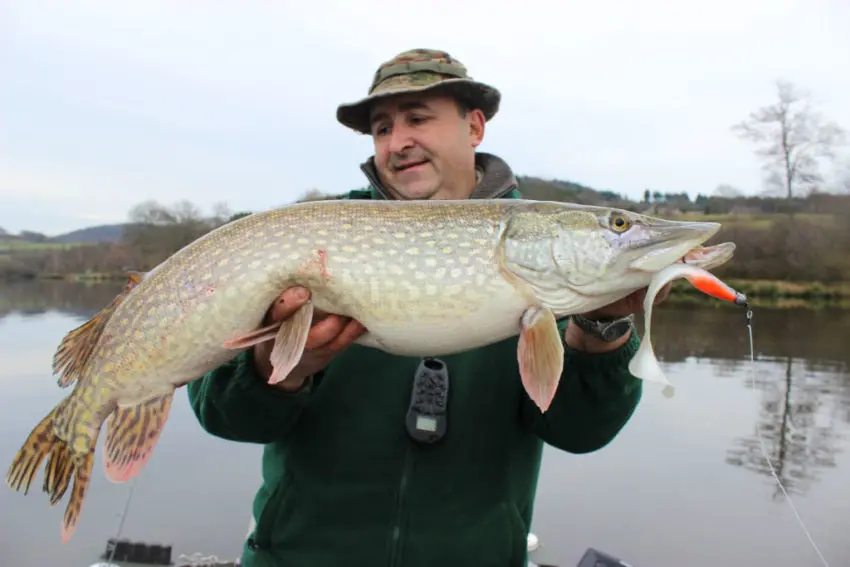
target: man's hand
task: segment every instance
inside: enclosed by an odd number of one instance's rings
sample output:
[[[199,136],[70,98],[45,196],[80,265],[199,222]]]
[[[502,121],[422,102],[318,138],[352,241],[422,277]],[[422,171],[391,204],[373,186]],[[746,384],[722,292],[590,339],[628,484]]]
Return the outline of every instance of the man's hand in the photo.
[[[593,353],[601,353],[615,350],[627,342],[633,330],[629,331],[621,338],[611,342],[606,342],[589,335],[570,320],[565,333],[565,341],[572,349]],[[607,306],[582,314],[591,319],[606,317],[617,318],[644,312],[643,304],[648,288],[643,288]],[[672,284],[672,281],[660,289],[652,305],[658,305],[668,298]]]
[[[355,320],[337,315],[329,314],[316,310],[301,360],[284,380],[274,386],[286,391],[297,391],[303,384],[306,378],[325,368],[335,356],[344,350],[367,330]],[[289,317],[310,299],[311,295],[308,289],[298,286],[286,289],[270,307],[263,325],[267,325]],[[275,342],[270,340],[253,346],[253,354],[255,366],[262,377],[267,380],[272,372],[270,356]]]
[[[647,290],[647,288],[643,288],[609,305],[584,314],[587,318],[614,317],[622,317],[638,313],[642,313],[644,310],[643,306]],[[658,305],[668,298],[672,284],[672,281],[660,289],[652,305]]]

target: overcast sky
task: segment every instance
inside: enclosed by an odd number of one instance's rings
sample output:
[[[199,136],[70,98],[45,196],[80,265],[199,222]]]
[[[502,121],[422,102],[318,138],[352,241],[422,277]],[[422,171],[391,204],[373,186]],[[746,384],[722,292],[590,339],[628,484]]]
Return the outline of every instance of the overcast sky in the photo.
[[[639,197],[645,189],[711,193],[719,183],[730,183],[751,194],[762,190],[762,175],[751,146],[735,138],[728,127],[758,107],[774,101],[776,77],[784,77],[808,89],[824,113],[850,129],[850,3],[846,0],[717,0],[709,4],[670,0],[524,1],[516,2],[449,0],[409,3],[369,0],[299,2],[241,1],[50,2],[35,0],[0,0],[0,226],[13,233],[25,229],[55,234],[94,224],[125,221],[132,205],[151,198],[167,203],[187,198],[207,210],[219,200],[236,210],[260,210],[291,201],[310,188],[336,193],[366,184],[357,165],[371,153],[371,139],[346,130],[334,120],[336,104],[363,96],[379,63],[413,46],[444,49],[464,63],[473,77],[495,85],[504,93],[501,111],[489,125],[482,150],[502,155],[519,174],[566,179]]]

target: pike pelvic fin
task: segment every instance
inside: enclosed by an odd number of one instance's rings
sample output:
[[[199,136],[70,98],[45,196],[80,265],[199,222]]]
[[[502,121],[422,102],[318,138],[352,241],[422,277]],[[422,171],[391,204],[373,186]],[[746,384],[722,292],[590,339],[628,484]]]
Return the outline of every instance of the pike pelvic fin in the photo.
[[[89,450],[82,454],[74,454],[67,443],[57,437],[53,430],[54,420],[63,407],[61,403],[48,413],[32,431],[16,455],[6,475],[7,484],[16,491],[24,490],[24,494],[28,493],[30,486],[43,459],[47,456],[47,461],[43,486],[43,491],[48,494],[51,507],[56,504],[64,495],[73,476],[74,484],[69,502],[64,515],[61,535],[63,543],[67,543],[73,534],[80,517],[93,466],[95,438]]]
[[[303,305],[290,317],[282,321],[279,329],[275,337],[275,342],[270,357],[273,369],[272,373],[268,381],[269,384],[275,384],[285,379],[301,358],[312,323],[314,308],[312,301],[309,301]]]
[[[223,347],[229,349],[237,349],[248,348],[257,344],[274,339],[282,323],[280,320],[267,326],[234,337],[224,342]]]
[[[128,271],[128,280],[123,289],[110,303],[82,325],[67,333],[54,354],[52,368],[54,375],[59,375],[58,385],[63,388],[69,386],[80,377],[107,323],[117,307],[126,298],[130,291],[142,281],[147,274],[140,272]]]
[[[108,418],[107,425],[107,434],[104,446],[103,460],[107,478],[114,483],[122,483],[132,479],[142,470],[149,460],[162,432],[169,415],[174,395],[173,390],[171,393],[149,400],[141,404],[127,407],[116,407]]]
[[[274,346],[270,355],[273,371],[268,381],[269,384],[275,384],[285,379],[288,374],[301,358],[312,323],[314,308],[312,301],[308,301],[289,317],[285,319],[229,339],[223,343],[224,348],[233,349],[247,348],[266,341],[274,340]]]
[[[563,371],[564,355],[564,345],[552,311],[535,306],[525,310],[521,320],[521,330],[518,346],[518,359],[522,383],[526,392],[543,413],[547,411],[555,394]]]

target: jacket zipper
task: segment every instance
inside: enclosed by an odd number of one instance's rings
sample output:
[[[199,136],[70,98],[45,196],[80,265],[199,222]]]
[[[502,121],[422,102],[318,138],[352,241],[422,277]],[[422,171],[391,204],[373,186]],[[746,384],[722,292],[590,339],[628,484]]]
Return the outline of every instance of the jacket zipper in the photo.
[[[414,453],[408,441],[405,451],[404,463],[399,485],[399,489],[396,512],[396,517],[392,532],[392,542],[390,550],[390,559],[389,564],[391,567],[399,564],[400,556],[401,537],[402,525],[405,508],[405,504],[414,458]]]

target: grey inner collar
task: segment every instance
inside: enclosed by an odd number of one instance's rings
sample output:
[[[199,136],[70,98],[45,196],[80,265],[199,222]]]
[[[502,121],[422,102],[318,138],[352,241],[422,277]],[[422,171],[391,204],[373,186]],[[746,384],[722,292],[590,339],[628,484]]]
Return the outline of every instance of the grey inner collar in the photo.
[[[470,196],[471,199],[485,199],[502,197],[517,187],[517,179],[506,162],[497,156],[491,154],[478,152],[476,156],[476,168],[478,172],[478,183]],[[386,199],[392,198],[389,192],[380,180],[374,164],[374,157],[370,157],[367,161],[361,164],[361,169],[376,192]]]

